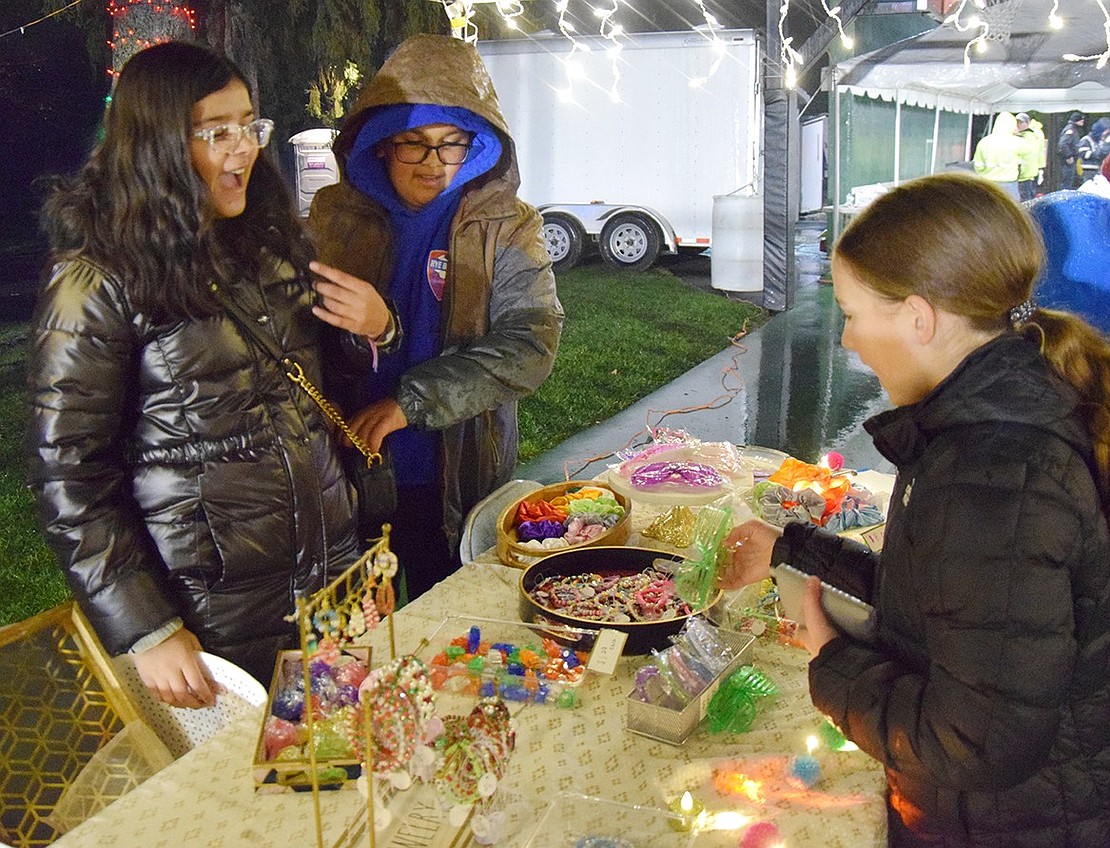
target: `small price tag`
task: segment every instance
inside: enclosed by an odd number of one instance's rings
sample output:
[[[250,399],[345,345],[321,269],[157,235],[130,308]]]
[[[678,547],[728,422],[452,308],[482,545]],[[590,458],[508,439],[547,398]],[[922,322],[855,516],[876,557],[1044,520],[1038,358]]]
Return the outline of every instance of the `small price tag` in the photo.
[[[611,628],[602,628],[596,641],[587,666],[589,670],[602,674],[611,675],[615,670],[616,664],[622,653],[628,634]]]

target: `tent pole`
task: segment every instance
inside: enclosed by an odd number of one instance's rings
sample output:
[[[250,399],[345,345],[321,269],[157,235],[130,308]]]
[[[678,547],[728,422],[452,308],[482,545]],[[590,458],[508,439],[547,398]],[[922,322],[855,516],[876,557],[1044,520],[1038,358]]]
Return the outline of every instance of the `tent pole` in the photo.
[[[832,220],[831,237],[826,240],[830,251],[838,239],[840,231],[841,177],[841,92],[839,88],[837,76],[837,68],[834,64],[830,71],[831,89],[832,93],[834,153],[833,160],[834,169],[833,174]]]
[[[901,149],[901,131],[902,105],[901,90],[896,88],[895,107],[894,145],[893,182],[893,186],[899,186],[901,179],[901,163],[900,159]]]
[[[937,157],[937,152],[939,141],[939,128],[941,108],[938,100],[934,109],[934,121],[930,168],[930,174],[936,173]]]

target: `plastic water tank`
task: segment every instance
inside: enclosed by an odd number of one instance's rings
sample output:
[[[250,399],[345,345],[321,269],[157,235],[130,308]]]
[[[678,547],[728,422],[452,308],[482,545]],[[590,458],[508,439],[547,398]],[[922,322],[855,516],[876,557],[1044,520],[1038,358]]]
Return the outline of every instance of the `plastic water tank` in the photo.
[[[746,196],[730,194],[715,196],[712,209],[711,286],[721,290],[739,292],[762,292],[763,286],[763,196]]]
[[[315,192],[324,186],[338,182],[339,178],[337,163],[330,146],[338,132],[329,128],[315,128],[300,132],[291,137],[289,141],[295,148],[295,191],[299,211],[302,216],[307,216]]]

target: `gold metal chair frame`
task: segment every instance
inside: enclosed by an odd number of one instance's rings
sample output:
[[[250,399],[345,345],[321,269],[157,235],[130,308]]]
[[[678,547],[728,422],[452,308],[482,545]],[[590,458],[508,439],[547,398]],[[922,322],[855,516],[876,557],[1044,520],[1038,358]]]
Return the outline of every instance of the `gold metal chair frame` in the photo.
[[[21,848],[50,845],[59,835],[47,819],[66,786],[74,781],[91,758],[128,724],[141,720],[136,706],[115,675],[110,659],[78,605],[71,601],[15,624],[0,628],[0,661],[4,670],[0,678],[0,840]]]

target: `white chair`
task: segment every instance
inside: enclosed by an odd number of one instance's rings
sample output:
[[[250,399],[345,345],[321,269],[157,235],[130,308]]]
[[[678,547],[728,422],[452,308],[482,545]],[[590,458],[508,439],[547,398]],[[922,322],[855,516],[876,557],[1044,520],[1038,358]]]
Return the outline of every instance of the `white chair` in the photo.
[[[497,535],[497,520],[503,510],[512,502],[541,487],[540,482],[524,479],[514,479],[504,484],[476,504],[467,516],[463,526],[460,543],[460,558],[463,563],[472,561],[495,544]]]
[[[218,656],[202,653],[201,657],[218,686],[216,704],[199,710],[174,707],[158,701],[142,683],[131,656],[122,654],[112,660],[121,683],[131,696],[145,722],[151,727],[176,759],[206,740],[240,716],[259,712],[266,702],[267,692],[261,683],[236,665]]]

